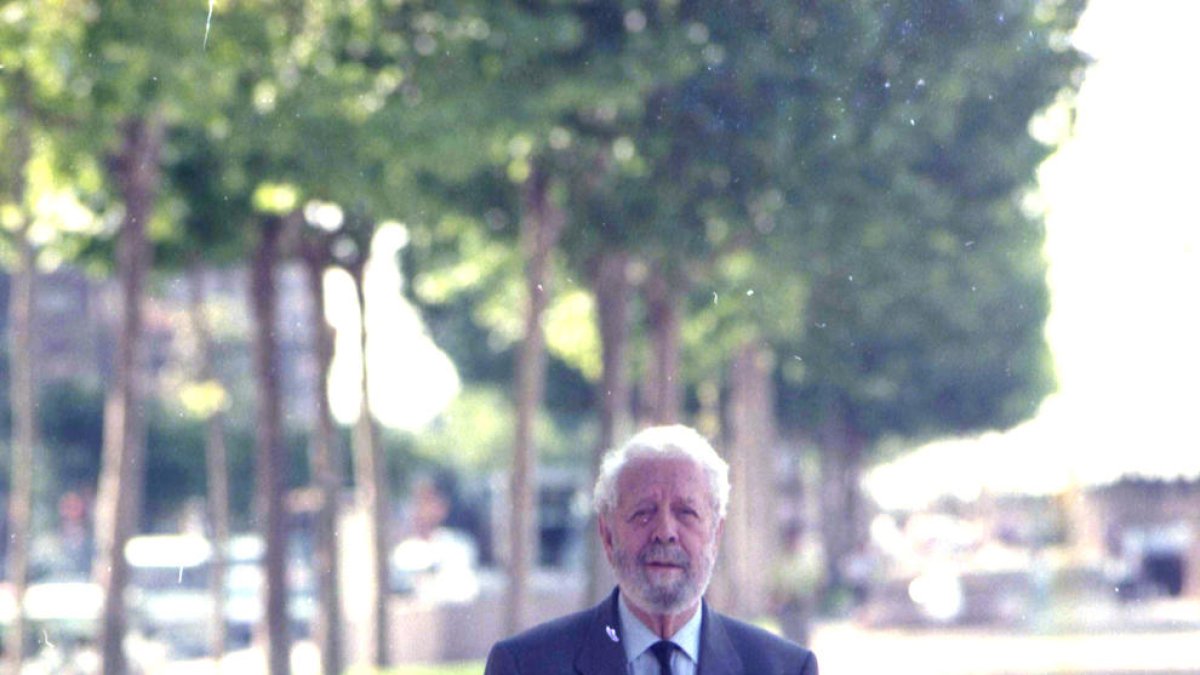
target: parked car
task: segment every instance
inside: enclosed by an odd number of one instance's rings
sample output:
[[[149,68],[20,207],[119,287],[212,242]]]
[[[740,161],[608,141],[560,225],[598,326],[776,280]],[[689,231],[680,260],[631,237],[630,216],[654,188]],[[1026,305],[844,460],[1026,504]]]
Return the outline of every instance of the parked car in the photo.
[[[213,548],[208,539],[199,535],[179,534],[175,535],[145,535],[132,538],[126,546],[126,557],[131,569],[129,594],[127,600],[131,615],[131,626],[149,639],[165,642],[173,653],[183,656],[203,655],[209,651],[213,602],[210,588]],[[263,614],[262,599],[264,577],[261,565],[266,546],[258,535],[244,534],[231,537],[227,545],[224,613],[230,646],[247,646]],[[306,559],[297,551],[288,559],[291,631],[297,636],[307,635],[314,612],[313,576]]]
[[[24,612],[27,623],[27,653],[35,656],[48,649],[52,650],[61,658],[70,658],[80,649],[94,643],[97,632],[103,597],[102,589],[95,583],[86,578],[62,575],[44,578],[28,585],[25,593]],[[0,633],[6,634],[15,616],[17,607],[11,584],[4,582],[0,588]]]
[[[262,561],[265,551],[265,544],[260,536],[252,534],[232,536],[228,545],[225,616],[229,630],[229,639],[235,644],[249,644],[256,625],[261,621],[263,613],[262,595],[264,584]],[[315,612],[315,594],[313,574],[305,557],[299,551],[291,550],[288,557],[288,587],[290,596],[288,606],[290,628],[294,637],[303,637],[309,634]]]
[[[209,573],[213,547],[205,537],[193,534],[170,534],[166,535],[143,535],[130,538],[125,548],[125,555],[130,571],[126,600],[130,615],[130,628],[148,639],[164,643],[174,655],[192,657],[204,655],[208,652],[212,607]]]

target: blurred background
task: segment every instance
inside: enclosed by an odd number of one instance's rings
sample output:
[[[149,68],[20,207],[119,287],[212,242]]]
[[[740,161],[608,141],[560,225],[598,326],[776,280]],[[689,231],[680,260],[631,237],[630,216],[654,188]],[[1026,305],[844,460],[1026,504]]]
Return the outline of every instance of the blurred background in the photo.
[[[731,464],[734,491],[710,603],[815,648],[825,673],[1200,673],[1199,221],[1194,190],[1200,98],[1190,83],[1199,10],[1186,0],[845,0],[838,2],[687,0],[216,0],[148,5],[116,0],[5,0],[0,6],[0,323],[4,335],[0,395],[0,624],[6,673],[478,673],[494,640],[598,601],[614,583],[593,534],[589,494],[599,456],[642,425],[680,421],[698,427]]]

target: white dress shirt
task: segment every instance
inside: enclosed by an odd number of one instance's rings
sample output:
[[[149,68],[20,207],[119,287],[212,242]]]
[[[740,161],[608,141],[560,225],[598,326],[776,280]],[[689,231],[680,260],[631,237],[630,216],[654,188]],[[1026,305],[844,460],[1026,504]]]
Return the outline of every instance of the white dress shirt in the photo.
[[[658,635],[643,623],[632,611],[627,604],[623,594],[618,594],[618,610],[623,634],[619,635],[627,660],[627,675],[659,675],[659,665],[650,647],[661,639]],[[671,664],[673,675],[696,675],[699,656],[702,617],[703,611],[699,606],[693,616],[673,635],[667,638],[679,648],[672,651]]]

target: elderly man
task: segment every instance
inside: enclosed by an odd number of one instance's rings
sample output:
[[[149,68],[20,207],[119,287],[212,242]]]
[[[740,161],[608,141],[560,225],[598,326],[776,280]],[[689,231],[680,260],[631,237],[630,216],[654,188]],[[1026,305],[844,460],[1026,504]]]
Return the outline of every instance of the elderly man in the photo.
[[[817,675],[818,669],[812,652],[761,629],[719,614],[702,601],[713,571],[729,495],[728,466],[700,434],[684,425],[648,428],[605,457],[595,489],[599,534],[619,584],[610,597],[591,609],[549,622],[495,645],[488,657],[486,675],[697,675]]]

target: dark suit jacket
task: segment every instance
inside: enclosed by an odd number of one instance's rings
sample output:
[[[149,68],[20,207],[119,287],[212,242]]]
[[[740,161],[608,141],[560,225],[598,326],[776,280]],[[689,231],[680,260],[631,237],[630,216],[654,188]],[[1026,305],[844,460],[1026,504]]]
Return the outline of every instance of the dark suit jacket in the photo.
[[[488,657],[485,675],[622,675],[626,672],[626,658],[622,644],[609,638],[609,627],[621,634],[617,604],[618,591],[614,590],[610,597],[593,608],[546,623],[494,645]],[[805,648],[756,627],[717,613],[703,603],[698,675],[817,675],[818,669],[815,656]]]

